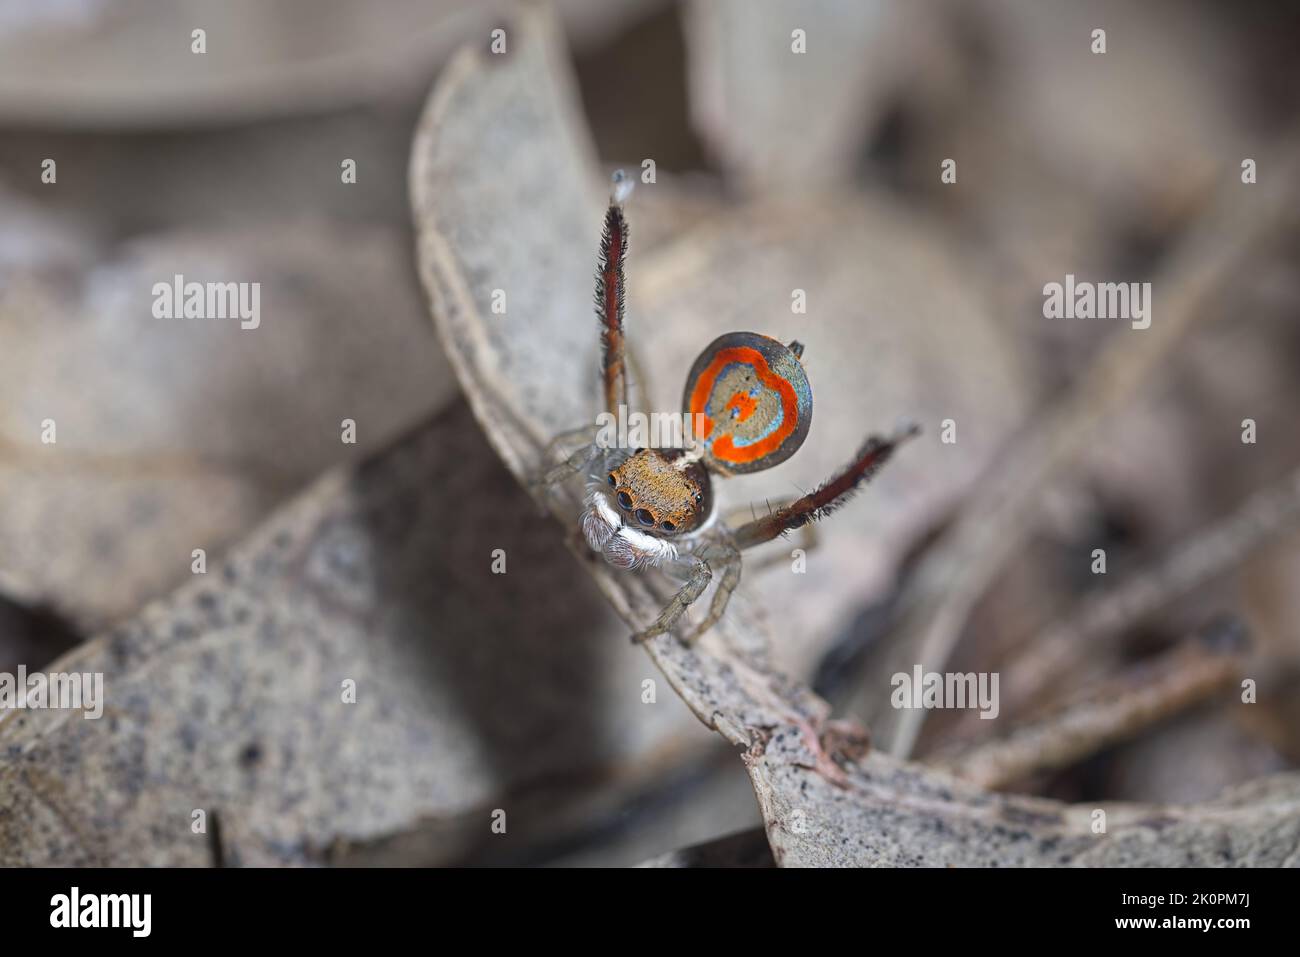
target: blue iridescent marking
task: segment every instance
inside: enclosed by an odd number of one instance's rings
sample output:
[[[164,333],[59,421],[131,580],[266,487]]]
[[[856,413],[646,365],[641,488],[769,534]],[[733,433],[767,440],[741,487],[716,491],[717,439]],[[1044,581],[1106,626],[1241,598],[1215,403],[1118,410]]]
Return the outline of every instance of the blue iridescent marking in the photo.
[[[784,420],[784,410],[778,401],[777,406],[777,414],[762,432],[747,439],[742,439],[737,435],[732,435],[732,443],[735,448],[744,448],[764,440],[779,428]],[[752,365],[745,363],[729,363],[722,370],[718,376],[717,382],[724,382],[729,373],[737,367],[753,370]],[[748,391],[748,396],[752,399],[757,399],[762,393],[762,386],[755,386]],[[739,414],[739,409],[731,409],[731,419],[737,418]],[[713,438],[706,440],[705,445],[711,445]]]

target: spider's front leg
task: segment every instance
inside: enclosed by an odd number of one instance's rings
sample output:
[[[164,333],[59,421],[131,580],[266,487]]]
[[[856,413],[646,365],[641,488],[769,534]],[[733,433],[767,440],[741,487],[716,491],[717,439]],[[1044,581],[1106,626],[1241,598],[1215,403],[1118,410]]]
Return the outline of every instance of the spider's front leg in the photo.
[[[621,204],[625,180],[620,169],[614,176],[614,189],[606,214],[600,248],[595,293],[595,304],[601,331],[603,391],[606,411],[615,416],[620,415],[620,408],[626,406],[628,400],[624,329],[626,291],[624,269],[628,240],[628,227]]]
[[[708,613],[703,622],[683,639],[688,643],[693,642],[716,623],[724,613],[730,597],[739,583],[741,568],[739,550],[728,542],[710,543],[698,556],[693,556],[690,575],[651,625],[633,636],[633,642],[640,643],[671,630],[687,610],[705,591],[712,579],[714,565],[722,569],[722,577]]]
[[[595,314],[601,325],[601,377],[604,399],[604,410],[617,419],[628,404],[628,376],[623,331],[624,300],[627,296],[623,274],[623,265],[628,253],[628,221],[624,219],[621,201],[627,193],[622,169],[614,176],[614,190],[610,197],[610,206],[604,214],[604,232],[601,236],[601,252],[595,275]],[[598,425],[586,425],[561,433],[550,441],[545,453],[546,470],[532,483],[542,489],[559,484],[587,468],[602,450],[593,444],[600,430]],[[580,437],[584,443],[559,463],[555,464],[556,453]]]
[[[595,290],[595,307],[600,326],[602,381],[605,410],[616,422],[626,409],[628,398],[624,320],[626,298],[624,268],[628,239],[628,226],[620,204],[631,188],[621,169],[614,176],[610,204],[607,210],[600,247]],[[596,424],[561,433],[548,444],[544,460],[550,466],[533,484],[543,487],[559,484],[588,467],[601,451],[594,443],[600,429]],[[585,444],[573,452],[562,462],[553,465],[557,451],[581,436]]]
[[[712,571],[707,561],[702,557],[694,557],[689,578],[663,609],[651,625],[632,636],[633,643],[641,643],[666,632],[673,628],[689,606],[695,602],[707,587],[712,577]]]

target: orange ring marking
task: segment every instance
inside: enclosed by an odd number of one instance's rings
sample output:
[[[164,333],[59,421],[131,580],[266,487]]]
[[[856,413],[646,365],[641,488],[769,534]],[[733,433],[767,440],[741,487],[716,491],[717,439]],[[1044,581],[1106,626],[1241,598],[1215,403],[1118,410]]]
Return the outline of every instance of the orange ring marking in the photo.
[[[704,439],[713,432],[713,423],[706,413],[707,403],[718,377],[727,366],[734,363],[747,365],[752,368],[762,384],[778,394],[782,405],[783,419],[781,426],[763,439],[741,448],[735,446],[730,435],[723,435],[712,444],[712,456],[723,461],[740,464],[755,461],[775,452],[796,429],[798,421],[798,403],[794,390],[787,379],[772,371],[766,357],[753,347],[738,346],[721,349],[701,373],[692,392],[689,411],[693,414],[704,414]],[[729,400],[728,407],[740,398],[738,394]],[[752,408],[742,416],[747,419],[752,412]],[[745,396],[755,407],[757,403]]]

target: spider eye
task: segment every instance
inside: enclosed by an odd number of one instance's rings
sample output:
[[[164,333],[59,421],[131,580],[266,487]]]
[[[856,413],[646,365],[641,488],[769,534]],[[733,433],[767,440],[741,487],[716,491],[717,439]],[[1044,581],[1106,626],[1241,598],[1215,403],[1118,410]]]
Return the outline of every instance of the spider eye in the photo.
[[[613,473],[609,473],[607,477],[608,484],[612,487],[616,486],[616,478]]]
[[[653,526],[655,523],[655,518],[647,509],[637,509],[635,515],[638,521],[642,524],[648,526]]]
[[[665,531],[671,532],[676,530],[676,527],[674,523],[670,521],[663,522],[661,527]]]
[[[631,510],[633,503],[631,497],[627,492],[620,491],[617,495],[617,499],[620,506],[626,510]]]
[[[696,493],[694,497],[695,504],[701,504],[703,500],[703,495],[700,493]]]

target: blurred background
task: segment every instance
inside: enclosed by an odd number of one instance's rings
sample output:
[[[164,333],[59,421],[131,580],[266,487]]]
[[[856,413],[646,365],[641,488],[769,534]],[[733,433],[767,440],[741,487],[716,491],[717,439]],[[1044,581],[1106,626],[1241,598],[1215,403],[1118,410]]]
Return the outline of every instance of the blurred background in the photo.
[[[72,728],[0,722],[0,859],[5,864],[631,864],[762,824],[743,766],[661,683],[653,710],[641,698],[651,667],[575,562],[550,562],[556,537],[480,436],[436,335],[415,269],[407,171],[415,125],[437,74],[461,45],[486,48],[512,7],[431,0],[180,0],[10,0],[0,7],[0,672],[70,660],[108,672],[110,720]],[[937,437],[942,419],[957,420],[961,458],[945,461],[938,443],[825,525],[815,574],[749,570],[736,607],[782,636],[772,651],[780,666],[868,724],[877,745],[952,768],[982,783],[1072,801],[1202,802],[1229,785],[1300,764],[1300,508],[1295,507],[1300,387],[1295,160],[1300,6],[1267,2],[694,2],[557,0],[581,104],[601,164],[656,168],[656,183],[638,189],[630,279],[651,383],[670,403],[687,366],[659,355],[637,312],[677,316],[703,346],[709,322],[807,340],[819,419],[796,471],[738,482],[733,506],[811,486],[847,457],[861,435],[908,415]],[[952,635],[951,668],[1003,674],[1000,721],[936,712],[908,739],[888,705],[888,675],[924,658],[886,636],[932,634],[936,567],[955,556],[987,573]],[[154,319],[151,286],[174,276],[262,282],[262,329]],[[1042,286],[1066,276],[1154,284],[1153,328],[1042,318]],[[1057,425],[1078,453],[1029,488],[1036,504],[989,509],[1015,547],[995,558],[965,550],[973,510],[1036,471]],[[1100,728],[1047,764],[993,751],[992,770],[963,756],[1063,714]],[[359,674],[372,697],[344,718],[322,704],[320,688]],[[194,838],[188,809],[215,808],[218,834]],[[505,547],[514,571],[502,582],[489,571],[488,545]],[[510,810],[509,839],[496,840],[485,823],[494,808]],[[807,316],[788,311],[793,286],[812,289]],[[1239,707],[1241,677],[1258,681],[1259,704]],[[791,58],[793,29],[807,31],[808,54]],[[358,423],[356,444],[339,442],[341,420]],[[1257,159],[1258,183],[1241,183],[1244,158]],[[57,421],[57,445],[41,444],[43,420]],[[956,158],[957,183],[940,181],[946,158]]]

